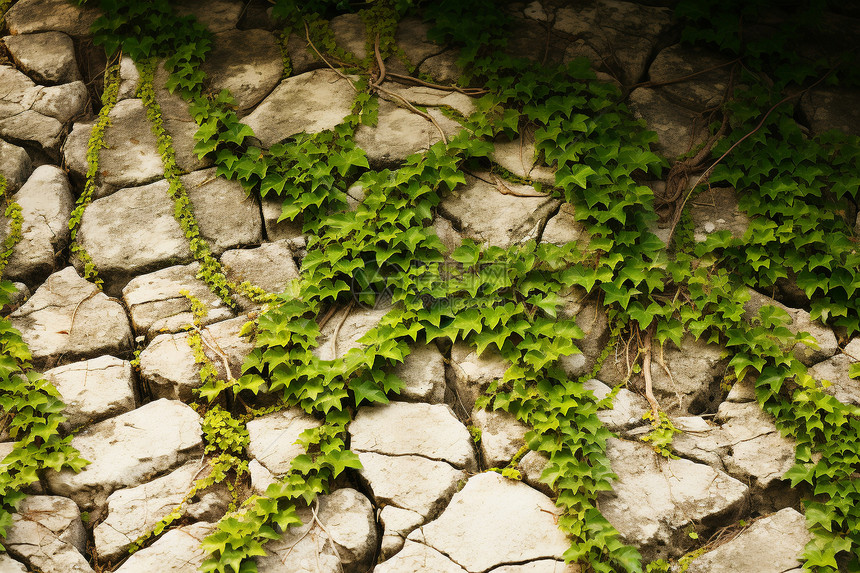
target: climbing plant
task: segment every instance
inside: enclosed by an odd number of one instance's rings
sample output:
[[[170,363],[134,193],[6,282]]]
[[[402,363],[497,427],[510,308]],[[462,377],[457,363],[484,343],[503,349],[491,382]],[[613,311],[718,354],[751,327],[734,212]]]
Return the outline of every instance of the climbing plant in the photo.
[[[229,573],[255,571],[254,557],[264,554],[264,544],[298,522],[297,504],[310,503],[346,470],[360,467],[357,456],[345,447],[345,429],[362,403],[384,403],[403,386],[390,368],[404,359],[412,343],[443,339],[497,352],[511,364],[503,377],[491,384],[477,406],[506,410],[530,426],[526,443],[549,458],[542,479],[554,487],[562,514],[558,525],[572,538],[565,559],[586,563],[594,572],[660,570],[664,564],[643,565],[639,553],[624,543],[596,506],[598,492],[612,488],[605,443],[610,435],[596,417],[603,404],[559,368],[558,358],[578,352],[576,341],[584,335],[573,320],[557,320],[558,308],[572,290],[595,298],[608,310],[616,336],[636,340],[630,376],[641,370],[652,407],[652,445],[671,456],[671,425],[650,392],[651,349],[667,344],[680,345],[685,334],[724,344],[733,353],[728,366],[737,380],[754,377],[757,399],[783,432],[797,441],[797,463],[785,477],[810,488],[805,512],[814,536],[804,555],[807,570],[835,571],[841,563],[858,570],[860,515],[857,484],[860,411],[829,396],[792,353],[795,344],[809,339],[788,329],[788,313],[766,305],[751,319],[744,309],[749,287],[765,290],[793,280],[806,297],[813,316],[839,328],[847,338],[859,329],[856,235],[848,215],[856,210],[860,170],[857,138],[835,133],[807,136],[793,119],[794,104],[810,87],[842,76],[815,63],[796,61],[785,47],[822,2],[812,3],[785,30],[761,43],[737,34],[730,2],[682,2],[677,9],[686,41],[716,45],[744,64],[736,88],[722,107],[704,156],[712,161],[699,183],[735,185],[752,224],[741,239],[719,232],[693,247],[674,236],[669,248],[657,236],[653,192],[642,182],[676,168],[649,150],[656,136],[632,118],[617,87],[599,81],[585,60],[550,68],[506,54],[507,15],[489,0],[435,2],[425,6],[381,0],[360,6],[341,1],[275,1],[274,13],[289,33],[301,33],[328,64],[349,67],[355,98],[352,113],[333,130],[292,136],[266,150],[251,145],[253,130],[239,120],[231,94],[208,92],[201,65],[211,42],[207,31],[190,17],[176,18],[167,1],[101,0],[104,15],[94,26],[95,38],[110,54],[121,50],[142,65],[141,88],[171,183],[178,177],[151,84],[155,61],[164,57],[169,88],[183,96],[197,125],[195,152],[214,160],[218,175],[240,181],[249,193],[282,199],[282,219],[299,220],[310,237],[300,280],[290,291],[271,298],[253,328],[256,345],[237,380],[205,382],[200,396],[208,404],[266,393],[278,396],[285,407],[297,407],[325,422],[299,438],[306,452],[294,459],[286,476],[224,518],[203,546],[210,555],[202,570]],[[408,9],[419,9],[432,25],[432,39],[458,46],[464,73],[461,86],[481,85],[474,115],[461,119],[462,131],[409,158],[397,170],[373,170],[352,138],[360,124],[374,125],[379,97],[387,97],[385,58],[398,53],[393,41],[396,20]],[[504,249],[467,241],[449,253],[430,226],[442,197],[466,183],[465,170],[494,169],[500,193],[509,174],[492,166],[493,140],[514,138],[532,130],[538,162],[556,169],[554,185],[534,185],[538,193],[570,202],[586,238],[560,246],[527,242]],[[355,9],[370,32],[364,60],[338,50],[325,19]],[[355,305],[387,306],[380,323],[362,338],[363,347],[337,353],[337,330]],[[242,436],[234,417],[213,406],[207,412],[213,445],[240,460],[241,452],[220,436]],[[195,254],[210,271],[208,283],[224,298],[234,287],[219,279],[217,263],[200,240]],[[330,359],[322,358],[317,340],[328,320],[336,320]],[[364,199],[350,211],[345,190],[356,183]],[[173,185],[179,218],[187,211],[187,198]],[[744,16],[752,18],[765,3],[744,3]],[[684,200],[669,233],[683,223]],[[424,111],[405,100],[399,103],[419,116]],[[186,233],[195,240],[193,218],[187,217]],[[700,26],[710,17],[721,25]]]

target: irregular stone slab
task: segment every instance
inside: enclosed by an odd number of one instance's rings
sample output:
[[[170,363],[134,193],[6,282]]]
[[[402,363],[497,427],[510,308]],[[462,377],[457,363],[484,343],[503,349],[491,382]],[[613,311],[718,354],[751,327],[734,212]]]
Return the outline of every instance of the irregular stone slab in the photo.
[[[672,446],[677,453],[687,458],[705,463],[725,472],[749,485],[753,505],[760,513],[796,504],[798,495],[782,477],[794,464],[795,445],[792,440],[782,437],[770,416],[762,411],[759,405],[753,402],[738,403],[725,401],[720,407],[715,421],[721,426],[710,425],[701,418],[689,417],[676,419],[676,427],[684,432],[675,437]]]
[[[487,348],[480,356],[472,346],[458,341],[453,345],[451,353],[449,380],[456,395],[455,405],[462,402],[462,407],[466,409],[464,416],[469,414],[473,408],[478,397],[482,395],[492,381],[502,378],[510,365],[499,353]]]
[[[261,200],[262,212],[267,238],[271,241],[289,240],[302,236],[302,227],[301,216],[294,221],[286,220],[279,221],[282,211],[282,199],[270,196]]]
[[[418,73],[429,76],[439,83],[449,85],[454,85],[459,79],[462,74],[462,68],[458,65],[459,51],[452,49],[448,49],[439,54],[428,57],[418,67]]]
[[[672,375],[671,379],[655,359],[652,365],[652,376],[655,395],[662,408],[668,413],[675,415],[699,415],[706,412],[715,412],[722,400],[722,392],[720,384],[725,368],[727,352],[723,346],[715,344],[708,344],[704,339],[696,340],[690,335],[682,339],[681,348],[668,345],[664,348],[663,358]],[[611,354],[596,377],[611,386],[624,380],[627,374],[623,356],[615,358]]]
[[[387,559],[402,549],[406,538],[411,531],[424,523],[424,517],[413,511],[399,508],[388,504],[379,511],[379,520],[383,530],[383,535],[380,547],[380,560]]]
[[[569,34],[579,40],[570,46],[565,54],[565,62],[584,55],[591,60],[595,68],[612,72],[627,86],[640,80],[645,72],[650,55],[659,38],[671,26],[671,13],[668,9],[646,6],[615,0],[590,0],[573,7],[557,9],[554,25],[555,30]]]
[[[300,75],[312,70],[325,67],[325,64],[309,46],[303,33],[290,33],[287,44],[287,51],[289,55],[293,75]],[[268,29],[275,29],[275,25]]]
[[[252,113],[244,117],[242,121],[253,129],[256,136],[264,147],[268,147],[292,135],[303,132],[308,133],[316,133],[333,128],[340,123],[350,112],[355,93],[347,80],[340,78],[335,71],[328,69],[312,71],[285,79],[260,104]]]
[[[693,542],[687,535],[689,528],[712,528],[734,522],[748,510],[748,487],[741,482],[709,466],[682,459],[668,460],[658,457],[651,447],[643,443],[609,439],[607,451],[613,471],[619,478],[613,484],[613,491],[601,493],[597,500],[602,513],[621,534],[622,540],[639,548],[645,561],[683,554]]]
[[[279,241],[271,243],[266,243],[256,248],[225,251],[221,258],[221,262],[225,270],[228,279],[238,284],[246,281],[271,293],[280,293],[285,292],[292,281],[299,278],[299,272],[294,261],[292,249],[287,241]],[[260,306],[244,297],[237,296],[236,299],[241,308],[246,309],[256,308]]]
[[[423,543],[446,555],[471,573],[479,573],[505,563],[518,563],[545,558],[558,559],[570,546],[570,541],[558,528],[555,517],[560,512],[548,497],[520,482],[510,481],[493,471],[472,476],[461,491],[456,494],[439,518],[412,532],[407,539]]]
[[[486,467],[505,467],[525,444],[524,436],[530,427],[516,419],[513,415],[503,410],[490,411],[475,409],[472,414],[471,420],[481,432],[479,445],[483,462]]]
[[[60,31],[76,37],[81,37],[89,35],[91,26],[101,13],[99,9],[93,5],[77,6],[63,0],[20,0],[7,11],[5,20],[11,34],[15,35],[49,31]]]
[[[341,357],[354,348],[359,348],[363,346],[359,341],[366,333],[377,326],[389,309],[383,306],[376,308],[367,308],[363,307],[351,308],[336,312],[320,331],[319,344],[313,351],[314,355],[324,360],[333,360]],[[340,324],[340,328],[335,341],[334,334]],[[344,313],[348,313],[345,318]]]
[[[119,296],[132,277],[173,265],[191,262],[192,256],[187,239],[175,218],[172,200],[167,195],[169,188],[167,181],[162,180],[145,186],[127,188],[92,202],[85,210],[77,238],[82,247],[88,252],[105,283],[105,291],[114,296]]]
[[[547,222],[541,235],[541,242],[562,246],[574,241],[579,241],[581,238],[587,240],[588,235],[584,224],[576,220],[574,206],[568,203],[565,203],[560,206],[558,213],[552,216]]]
[[[94,194],[96,199],[109,195],[120,189],[147,184],[163,177],[164,167],[157,149],[157,139],[151,130],[145,107],[140,99],[126,99],[118,102],[109,114],[110,126],[105,133],[106,147],[99,152],[99,170],[100,174]],[[63,153],[67,164],[79,178],[84,178],[87,170],[86,157],[87,144],[92,130],[92,124],[75,127],[64,147]]]
[[[59,136],[65,122],[82,112],[88,100],[87,88],[81,81],[55,86],[46,87],[35,84],[29,77],[11,66],[0,65],[0,85],[4,85],[4,91],[0,99],[0,136],[13,141],[32,141],[42,146],[49,155],[56,156],[58,150]]]
[[[600,410],[597,414],[598,419],[610,430],[614,432],[622,432],[645,424],[644,414],[650,410],[646,400],[642,397],[625,388],[621,388],[612,401],[612,409]],[[587,380],[583,385],[587,390],[591,390],[598,400],[604,399],[610,392],[611,388],[597,379]]]
[[[268,487],[272,484],[277,482],[277,480],[272,473],[261,464],[256,459],[252,459],[248,464],[248,468],[251,481],[252,490],[258,495],[264,495]]]
[[[21,563],[11,558],[5,553],[0,554],[0,573],[28,573],[26,567]]]
[[[244,112],[254,107],[277,86],[283,75],[283,58],[280,47],[274,35],[266,30],[233,30],[217,33],[213,38],[212,49],[202,66],[216,93],[224,89],[229,89],[235,99],[239,112]]]
[[[306,414],[300,408],[291,408],[281,411],[266,415],[248,422],[247,427],[250,439],[248,450],[250,456],[258,461],[276,477],[282,476],[288,472],[292,460],[305,452],[304,446],[296,443],[302,432],[321,426],[320,420]]]
[[[467,185],[442,200],[439,208],[441,213],[454,223],[455,227],[465,236],[471,238],[477,242],[506,248],[514,244],[536,237],[540,227],[552,212],[560,206],[560,201],[547,197],[522,197],[500,192],[497,186],[484,181],[491,181],[492,175],[485,173],[480,175],[481,179],[466,175]],[[537,193],[532,186],[503,182],[505,186],[514,192],[532,195]],[[493,217],[488,217],[486,213],[493,213]]]
[[[742,238],[749,227],[749,218],[739,208],[735,190],[731,188],[719,188],[709,187],[696,195],[695,201],[691,202],[690,212],[694,223],[694,239],[698,242],[704,241],[710,234],[721,231],[728,230],[733,238]]]
[[[206,240],[214,254],[219,255],[228,249],[261,243],[263,239],[260,209],[255,199],[247,195],[239,182],[216,176],[216,168],[191,172],[180,178],[193,205],[194,212],[202,237]]]
[[[851,405],[860,405],[860,381],[850,377],[850,368],[853,363],[860,361],[860,338],[854,338],[841,353],[817,364],[809,370],[809,374],[819,381],[827,380],[831,384],[823,389],[824,391],[844,403]]]
[[[550,459],[544,453],[536,451],[529,451],[520,461],[517,467],[521,474],[524,483],[549,496],[555,495],[555,493],[549,485],[541,480],[542,474]]]
[[[48,471],[47,480],[52,491],[72,498],[83,508],[101,513],[109,495],[118,489],[135,486],[150,480],[154,476],[200,455],[202,448],[201,417],[190,407],[180,402],[161,399],[121,415],[88,427],[72,438],[72,446],[78,450],[83,458],[92,462],[77,474],[68,469],[58,472]]]
[[[130,56],[122,56],[120,63],[120,83],[118,93],[118,101],[135,97],[139,84],[140,75],[136,65]]]
[[[7,184],[6,193],[14,193],[26,182],[33,170],[31,159],[24,149],[6,142],[0,139],[0,173],[5,177]]]
[[[334,37],[337,47],[355,56],[357,59],[362,60],[367,57],[367,41],[364,22],[359,14],[342,14],[335,17],[330,20],[329,27]]]
[[[656,83],[662,83],[718,66],[723,66],[695,76],[684,81],[669,83],[658,88],[669,99],[693,110],[701,111],[720,104],[730,80],[731,72],[730,60],[716,53],[685,45],[677,44],[661,50],[648,69],[649,80]]]
[[[93,571],[82,553],[86,547],[86,534],[78,507],[72,500],[63,497],[51,496],[31,496],[24,499],[13,516],[12,524],[3,543],[10,554],[22,560],[30,566],[44,573],[92,573]]]
[[[132,335],[128,320],[121,305],[99,291],[96,286],[80,277],[72,266],[53,274],[36,291],[30,299],[10,316],[13,326],[20,331],[24,342],[28,344],[35,364],[50,367],[62,361],[67,362],[81,358],[87,358],[108,354],[118,354],[131,351],[132,345]]]
[[[388,455],[417,455],[434,460],[444,461],[456,467],[474,471],[478,468],[470,434],[466,428],[453,414],[448,405],[398,402],[392,402],[386,405],[361,407],[349,428],[352,450],[372,452]],[[392,432],[391,428],[398,428],[398,432]]]
[[[269,555],[256,559],[260,573],[278,573],[282,571],[301,572],[323,572],[365,573],[371,566],[377,544],[377,534],[374,516],[374,509],[369,500],[356,490],[349,488],[342,488],[320,497],[316,523],[310,508],[299,509],[299,515],[303,523],[301,527],[292,527],[279,539],[263,546]],[[322,569],[317,568],[316,558],[320,559]],[[332,561],[335,568],[328,568]],[[332,547],[336,548],[336,555]]]
[[[380,564],[374,569],[374,573],[423,573],[430,570],[436,573],[468,573],[464,569],[436,550],[422,543],[407,541],[402,550],[397,553],[394,557],[385,562]]]
[[[235,317],[235,313],[220,300],[209,288],[203,280],[195,278],[200,269],[200,264],[196,261],[190,264],[174,266],[134,278],[123,288],[122,296],[130,315],[133,329],[137,335],[143,335],[150,339],[162,332],[174,333],[192,324],[194,320],[190,300],[179,292],[186,291],[205,305],[208,312],[200,321],[204,325],[229,319]]]
[[[76,62],[73,42],[69,36],[61,32],[44,32],[40,33],[4,37],[3,42],[17,66],[35,81],[42,84],[59,84],[77,81],[81,78]]]
[[[416,66],[426,59],[443,51],[444,47],[427,39],[427,34],[431,26],[420,18],[410,16],[404,18],[398,22],[395,37],[396,45],[403,50],[407,58],[412,65]],[[389,67],[387,61],[385,66]]]
[[[166,573],[197,573],[204,560],[208,555],[201,545],[203,540],[216,530],[216,524],[201,522],[187,526],[183,526],[169,531],[150,546],[131,555],[115,573],[151,573],[155,571]]]
[[[688,573],[745,573],[749,571],[755,571],[763,573],[784,573],[795,567],[799,571],[799,567],[802,563],[801,556],[805,546],[812,538],[807,528],[805,517],[792,508],[785,508],[773,514],[758,520],[732,540],[696,558],[688,568]]]
[[[628,102],[633,113],[638,119],[644,119],[647,123],[648,129],[657,133],[658,140],[652,147],[653,151],[667,158],[676,158],[704,141],[707,134],[706,126],[702,124],[698,113],[675,104],[668,100],[657,89],[642,87],[632,91],[628,98]]]
[[[206,467],[199,459],[189,462],[168,474],[141,485],[116,491],[107,498],[107,517],[94,528],[94,537],[97,554],[101,560],[113,561],[118,560],[139,537],[151,531],[160,520],[172,512],[183,500],[193,486],[195,480],[206,476]]]
[[[817,342],[818,348],[811,347],[799,342],[794,348],[794,354],[796,358],[808,366],[815,364],[835,355],[839,348],[834,332],[829,328],[817,321],[813,321],[807,311],[788,307],[769,297],[751,289],[747,289],[750,296],[749,300],[744,304],[745,318],[751,320],[758,316],[758,312],[763,306],[770,305],[781,309],[787,312],[792,321],[786,327],[793,333],[808,332]]]
[[[536,164],[536,152],[533,138],[518,138],[511,141],[495,141],[494,150],[490,156],[491,160],[519,177],[546,185],[555,185],[555,170],[548,166]]]
[[[425,152],[434,144],[442,140],[440,132],[430,121],[415,113],[390,101],[380,100],[377,125],[373,126],[361,125],[355,132],[355,144],[366,152],[369,164],[376,169],[396,167],[412,154]],[[426,113],[435,119],[449,139],[458,133],[463,128],[459,123],[445,116],[437,108],[429,108]]]
[[[68,245],[70,234],[68,223],[74,204],[71,188],[66,174],[58,168],[50,165],[42,165],[35,170],[27,181],[11,199],[21,205],[21,213],[23,220],[21,228],[22,239],[15,246],[4,274],[6,278],[22,281],[31,285],[39,284],[56,269],[58,254]],[[12,223],[4,217],[0,217],[3,224],[3,236],[8,235]]]
[[[172,6],[175,13],[179,16],[192,16],[200,23],[204,25],[214,34],[227,31],[235,28],[242,14],[243,4],[240,0],[211,0],[203,4],[193,0],[177,0]],[[213,54],[218,41],[213,41],[213,52],[207,53],[207,58]]]
[[[111,356],[102,356],[97,358],[73,363],[45,371],[43,376],[57,388],[66,406],[62,412],[67,419],[62,425],[66,432],[89,423],[97,422],[135,409],[134,376],[130,362]]]
[[[574,342],[581,352],[559,357],[559,363],[569,378],[576,379],[592,371],[596,363],[609,341],[609,323],[606,311],[598,302],[587,296],[583,289],[575,287],[569,292],[562,292],[558,293],[563,301],[557,312],[560,320],[575,320],[576,324],[582,329],[584,336]]]
[[[397,398],[408,401],[424,402],[435,404],[444,402],[446,388],[444,358],[435,344],[426,344],[413,347],[402,363],[395,367],[394,372],[405,384]]]
[[[855,90],[834,88],[816,88],[805,93],[800,102],[801,110],[809,122],[809,126],[816,135],[832,129],[837,129],[851,135],[860,135],[860,98]]]
[[[200,365],[196,363],[193,351],[188,343],[188,333],[184,333],[158,335],[140,355],[140,376],[154,396],[188,401],[193,397],[193,390],[200,387],[202,383],[199,375]],[[231,371],[229,377],[236,378],[240,375],[242,363],[253,349],[253,344],[238,335],[249,318],[243,315],[236,318],[208,325],[200,329],[204,340],[203,349],[206,356],[215,368],[219,378],[223,380],[228,378],[223,359],[212,347],[216,348],[226,356]]]
[[[359,451],[358,455],[362,468],[358,473],[370,491],[377,507],[391,506],[412,511],[421,517],[421,522],[434,518],[442,510],[457,491],[459,485],[469,476],[466,472],[455,468],[445,462],[435,461],[417,455],[401,455],[391,456]]]

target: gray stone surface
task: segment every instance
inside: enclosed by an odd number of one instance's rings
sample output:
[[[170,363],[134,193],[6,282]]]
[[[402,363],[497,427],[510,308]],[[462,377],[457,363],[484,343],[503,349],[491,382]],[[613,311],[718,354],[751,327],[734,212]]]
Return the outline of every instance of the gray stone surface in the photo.
[[[676,158],[703,142],[707,133],[697,113],[671,102],[656,88],[641,87],[634,90],[628,98],[628,103],[635,116],[646,121],[649,129],[657,133],[658,139],[657,143],[652,146],[653,151],[668,158]]]
[[[744,307],[746,320],[754,320],[761,308],[767,305],[774,306],[788,313],[791,322],[785,326],[794,333],[807,332],[816,340],[818,348],[799,343],[794,348],[794,354],[797,359],[809,366],[815,364],[832,356],[838,351],[838,346],[834,331],[817,321],[813,321],[807,311],[788,307],[779,302],[753,290],[747,289],[751,299],[745,303]]]
[[[496,573],[580,573],[581,569],[579,565],[574,563],[566,564],[561,560],[542,559],[523,564],[501,566],[493,570]]]
[[[12,324],[21,332],[24,342],[28,344],[35,363],[47,367],[76,359],[129,352],[132,346],[132,336],[127,317],[121,305],[99,291],[96,286],[80,277],[71,266],[52,274],[30,299],[10,316]]]
[[[281,293],[286,291],[292,280],[299,278],[299,272],[293,258],[293,252],[288,242],[283,240],[266,244],[250,249],[241,249],[226,251],[221,258],[221,262],[225,270],[228,279],[238,284],[247,281],[252,285],[261,288],[270,293]],[[246,298],[240,296],[235,298],[242,309],[255,308],[259,306]]]
[[[446,387],[444,357],[433,343],[414,346],[401,364],[396,365],[393,372],[404,382],[404,386],[397,399],[409,401],[419,401],[433,404],[444,402]]]
[[[367,55],[366,43],[367,41],[364,22],[359,14],[341,14],[331,19],[329,26],[334,37],[337,47],[351,54],[360,60],[364,59]]]
[[[643,417],[645,413],[650,411],[647,401],[642,397],[625,388],[621,388],[612,401],[612,408],[599,411],[597,417],[608,429],[614,432],[622,432],[646,423]],[[598,400],[605,398],[610,393],[611,388],[597,379],[590,379],[583,384],[585,388],[592,391]]]
[[[202,238],[206,240],[214,254],[219,255],[230,248],[259,244],[263,239],[262,230],[263,226],[259,206],[255,198],[247,195],[239,182],[216,176],[216,168],[191,172],[180,177],[193,207]]]
[[[26,567],[21,563],[11,558],[5,553],[0,554],[0,573],[28,573]]]
[[[339,309],[323,327],[320,332],[319,345],[313,349],[313,354],[324,360],[331,360],[342,357],[351,349],[363,346],[359,341],[364,335],[376,326],[382,318],[390,309],[381,306],[378,308],[348,307],[342,310]],[[333,335],[337,332],[336,341]]]
[[[112,356],[103,356],[74,363],[44,371],[44,377],[57,388],[65,405],[63,415],[68,419],[62,425],[66,431],[130,411],[135,408],[134,374],[130,363]]]
[[[424,522],[423,516],[413,511],[397,507],[393,505],[386,505],[379,511],[379,520],[383,534],[380,549],[380,561],[387,559],[402,549],[406,538],[409,533]]]
[[[282,199],[271,195],[261,200],[262,212],[267,238],[271,241],[289,240],[302,236],[302,228],[301,215],[295,221],[287,220],[278,221],[282,214]]]
[[[437,573],[467,573],[467,571],[452,561],[448,557],[436,550],[424,544],[413,541],[407,541],[402,550],[397,553],[394,557],[380,564],[374,569],[374,573],[423,573],[428,570]]]
[[[541,242],[562,246],[573,241],[587,241],[588,234],[584,224],[576,220],[574,207],[570,203],[565,203],[560,206],[558,213],[549,218],[545,226],[541,235]]]
[[[432,460],[418,455],[386,455],[359,451],[358,455],[362,468],[359,472],[360,477],[371,494],[378,508],[390,505],[411,511],[419,515],[422,522],[435,517],[446,505],[468,475],[465,471],[456,468],[445,462]]]
[[[522,197],[500,192],[496,185],[484,181],[492,181],[492,175],[482,172],[479,179],[470,176],[466,176],[467,184],[444,199],[439,207],[442,214],[454,223],[455,227],[465,236],[471,238],[477,242],[506,248],[514,244],[536,237],[539,230],[550,214],[559,206],[560,202],[549,197]],[[504,186],[516,193],[532,195],[537,193],[533,187],[504,181]],[[487,213],[492,213],[493,217],[488,217]]]
[[[731,188],[721,188],[709,187],[696,195],[694,200],[690,202],[690,212],[694,225],[694,239],[698,242],[703,241],[712,233],[728,230],[734,238],[742,238],[749,225],[749,219],[746,214],[740,211],[735,190]]]
[[[12,199],[21,206],[22,225],[21,230],[22,237],[14,249],[4,273],[5,278],[22,281],[30,285],[37,285],[56,270],[61,251],[68,245],[70,234],[68,223],[70,214],[74,206],[74,200],[67,176],[61,169],[50,165],[42,165],[36,169]],[[3,226],[3,235],[7,236],[11,229],[11,221],[0,215]]]
[[[791,508],[786,508],[757,521],[735,538],[715,549],[704,554],[693,561],[688,569],[688,573],[746,573],[752,571],[763,573],[790,573],[788,569],[800,571],[801,561],[800,557],[806,544],[811,538],[803,515]]]
[[[105,291],[117,297],[132,277],[166,267],[190,262],[192,257],[187,240],[179,224],[175,219],[172,201],[168,196],[168,183],[164,180],[139,187],[129,187],[92,202],[85,210],[77,238],[82,247],[88,252],[105,283]]]
[[[92,24],[100,14],[100,10],[94,5],[78,6],[64,0],[19,0],[6,12],[6,20],[10,33],[14,35],[50,31],[60,31],[76,37],[89,36]]]
[[[671,374],[671,378],[654,358],[651,370],[655,395],[663,410],[674,415],[697,415],[708,412],[715,412],[722,399],[721,380],[724,372],[728,354],[723,346],[715,344],[708,344],[704,338],[697,340],[690,335],[682,339],[680,349],[668,343],[663,352],[663,359]],[[610,354],[596,377],[608,385],[614,385],[625,379],[626,367],[623,349],[617,354]],[[659,356],[659,348],[655,348],[655,356]]]
[[[145,107],[140,99],[126,99],[118,102],[109,114],[110,126],[105,132],[106,147],[101,150],[99,156],[99,175],[94,195],[96,199],[109,195],[120,189],[147,184],[163,177],[164,167],[157,149],[157,140],[151,130]],[[71,171],[78,177],[84,179],[87,169],[86,152],[93,124],[76,124],[63,148],[64,158]]]
[[[525,444],[524,436],[530,427],[516,419],[513,415],[503,410],[490,411],[475,409],[471,417],[472,423],[482,432],[479,444],[483,464],[487,467],[505,467]]]
[[[679,556],[693,543],[686,533],[691,528],[713,528],[732,523],[744,515],[748,509],[748,486],[722,472],[704,464],[697,464],[687,459],[667,460],[659,457],[650,446],[643,443],[609,439],[607,451],[613,472],[619,477],[613,484],[613,491],[601,493],[597,500],[602,513],[621,534],[622,540],[639,548],[645,560]]]
[[[68,83],[80,80],[81,76],[76,63],[74,47],[72,40],[68,35],[61,32],[45,32],[39,33],[4,37],[2,41],[8,50],[17,67],[26,73],[37,83],[48,85]]]
[[[817,88],[806,92],[802,98],[800,103],[802,111],[808,120],[809,126],[816,135],[832,129],[840,130],[851,135],[860,135],[860,98],[855,90],[840,88]]]
[[[233,29],[216,34],[213,39],[212,49],[202,67],[216,92],[226,89],[235,97],[239,112],[248,111],[256,105],[274,89],[280,81],[283,73],[283,64],[281,50],[273,33],[265,30],[237,30]]]
[[[860,361],[860,338],[854,338],[845,348],[842,352],[824,361],[818,363],[809,370],[809,374],[820,381],[826,380],[831,384],[824,388],[825,392],[833,396],[843,403],[856,406],[860,405],[860,380],[855,379],[850,376],[851,365]]]
[[[85,509],[95,511],[94,518],[98,518],[104,509],[108,496],[118,489],[140,485],[160,473],[171,469],[202,453],[201,418],[193,409],[180,402],[161,399],[132,411],[88,427],[74,437],[71,443],[90,464],[77,474],[69,470],[47,473],[47,481],[52,492],[70,497]]]
[[[130,56],[122,56],[120,63],[120,84],[118,94],[118,101],[125,99],[134,98],[139,85],[139,71]]]
[[[541,480],[541,477],[549,459],[543,452],[535,451],[530,451],[521,458],[517,467],[521,474],[524,483],[525,483],[549,496],[555,495],[553,491],[548,484]]]
[[[194,0],[178,0],[172,5],[175,13],[181,16],[192,16],[199,22],[204,25],[214,34],[230,30],[237,25],[243,10],[243,2],[239,0],[209,0],[202,4]],[[211,56],[213,51],[206,56]]]
[[[170,530],[150,546],[135,553],[117,569],[115,573],[151,573],[155,571],[162,573],[197,573],[201,564],[208,555],[201,545],[202,541],[209,535],[215,531],[216,526],[210,523],[200,522]]]
[[[377,545],[377,534],[373,507],[368,499],[354,489],[344,488],[320,497],[315,520],[311,508],[304,508],[298,511],[304,525],[291,528],[278,539],[266,544],[265,549],[270,555],[256,559],[260,573],[278,573],[285,571],[300,573],[328,572],[363,573],[370,569]]]
[[[199,321],[204,325],[233,318],[236,314],[220,300],[209,288],[203,280],[196,277],[201,265],[196,261],[188,265],[178,265],[135,277],[123,289],[122,294],[123,300],[129,312],[133,329],[137,335],[143,335],[150,339],[161,333],[174,333],[192,324],[194,318],[192,313],[190,300],[179,292],[186,291],[205,305],[208,314]]]
[[[555,30],[569,35],[575,40],[568,48],[565,54],[565,61],[584,56],[591,60],[595,68],[610,72],[626,85],[634,84],[642,78],[652,51],[662,33],[669,29],[671,22],[671,11],[666,8],[645,6],[634,3],[615,0],[589,0],[572,7],[564,7],[557,10],[553,25]]]
[[[107,516],[93,529],[96,550],[101,560],[116,561],[126,553],[131,544],[143,535],[151,531],[160,520],[172,512],[174,508],[180,505],[187,493],[191,490],[195,480],[207,476],[206,466],[199,460],[192,460],[166,475],[138,486],[117,490],[107,498]]]
[[[199,375],[200,365],[195,362],[194,354],[188,342],[188,332],[173,334],[163,334],[155,337],[149,345],[140,353],[140,377],[155,397],[189,400],[193,397],[193,390],[201,386],[202,382]],[[207,325],[201,329],[204,353],[215,368],[219,379],[238,378],[245,359],[253,348],[253,344],[238,335],[249,318],[243,315],[236,318]],[[226,356],[230,371],[229,376],[225,369],[224,358]]]
[[[668,99],[690,109],[700,111],[720,104],[730,80],[731,68],[729,59],[713,52],[708,52],[697,48],[676,44],[660,51],[648,69],[649,81],[657,83],[666,82],[704,70],[711,69],[707,72],[699,74],[684,81],[668,83],[658,88]]]
[[[14,193],[22,186],[33,171],[31,159],[25,149],[6,142],[0,139],[0,172],[5,178],[7,182],[7,193]]]
[[[300,408],[293,408],[266,415],[248,422],[247,427],[250,438],[248,452],[250,456],[258,461],[276,477],[282,476],[289,471],[290,464],[295,457],[306,452],[304,447],[296,442],[303,432],[320,426],[320,421],[306,414]]]
[[[494,150],[490,157],[496,163],[519,177],[546,185],[555,185],[555,169],[535,162],[536,152],[533,137],[524,138],[519,138],[509,141],[495,141]]]
[[[474,407],[476,399],[481,396],[492,381],[503,377],[510,364],[506,361],[496,352],[488,348],[479,356],[473,346],[459,342],[453,345],[451,352],[449,384],[456,395],[454,405],[461,405],[465,410],[462,414],[466,417]]]
[[[486,472],[470,478],[463,489],[455,494],[448,506],[438,519],[424,525],[410,534],[408,540],[421,542],[444,554],[471,573],[483,572],[499,565],[525,562],[545,558],[558,559],[571,545],[564,533],[559,530],[556,521],[559,511],[548,497],[520,482],[511,481],[494,472]]]
[[[347,81],[339,77],[335,71],[326,69],[312,71],[285,79],[260,104],[252,113],[244,117],[242,121],[251,127],[264,147],[268,147],[290,136],[301,132],[314,133],[334,128],[350,113],[353,98],[355,93]]]
[[[36,142],[52,157],[56,157],[58,150],[60,134],[64,124],[84,110],[88,97],[86,87],[81,81],[55,86],[39,86],[24,74],[11,66],[0,65],[0,85],[4,85],[4,91],[0,98],[0,136],[12,142]]]
[[[752,504],[757,511],[764,512],[792,505],[798,502],[798,495],[782,477],[794,464],[795,445],[793,441],[781,436],[774,424],[773,420],[756,402],[723,402],[714,421],[720,426],[710,425],[701,418],[695,417],[678,418],[675,426],[684,432],[675,437],[672,447],[681,456],[710,465],[725,472],[749,485]]]
[[[70,499],[54,496],[33,496],[24,499],[13,516],[12,525],[8,530],[4,545],[10,554],[20,559],[33,568],[45,573],[91,573],[94,572],[82,553],[85,549],[87,538],[78,506]]]
[[[349,427],[351,450],[358,452],[371,452],[392,456],[417,455],[433,460],[444,461],[458,468],[475,471],[477,467],[471,436],[466,428],[453,414],[447,405],[418,403],[392,402],[386,405],[361,407]],[[398,428],[398,432],[391,432],[392,428]]]

